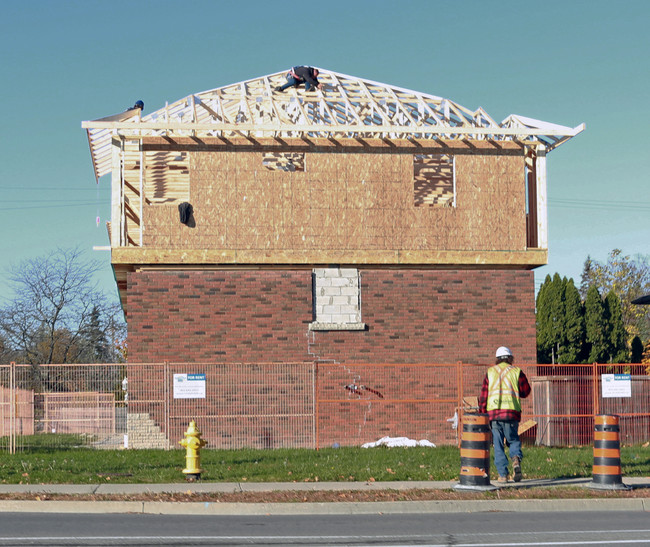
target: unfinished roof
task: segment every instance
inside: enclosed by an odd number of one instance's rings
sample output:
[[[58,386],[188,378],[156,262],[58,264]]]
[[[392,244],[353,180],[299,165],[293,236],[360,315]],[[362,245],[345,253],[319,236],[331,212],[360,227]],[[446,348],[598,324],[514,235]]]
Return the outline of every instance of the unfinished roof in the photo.
[[[584,124],[571,128],[511,114],[500,123],[495,122],[482,108],[472,111],[448,99],[342,74],[320,68],[319,80],[324,89],[306,92],[303,86],[276,93],[274,88],[285,83],[285,71],[190,95],[142,117],[138,108],[106,118],[81,123],[87,129],[96,178],[111,172],[111,141],[113,136],[137,139],[155,136],[204,138],[242,136],[248,138],[257,137],[350,138],[465,140],[517,141],[523,144],[540,145],[550,151],[584,129]]]

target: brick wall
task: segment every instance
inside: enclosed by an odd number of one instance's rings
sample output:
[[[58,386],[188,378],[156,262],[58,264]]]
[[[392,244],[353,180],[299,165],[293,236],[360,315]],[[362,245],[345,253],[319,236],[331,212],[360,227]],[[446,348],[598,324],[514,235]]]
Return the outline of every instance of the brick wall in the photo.
[[[303,361],[307,359],[307,330],[312,318],[312,281],[311,270],[297,271],[188,271],[144,272],[128,274],[128,298],[129,360],[136,362],[176,361],[181,362],[248,362]]]
[[[456,433],[445,420],[452,417],[458,400],[452,393],[457,381],[454,368],[445,371],[423,366],[418,378],[398,367],[388,367],[380,374],[368,364],[494,363],[494,349],[503,344],[512,348],[518,364],[535,363],[534,277],[532,271],[498,270],[361,270],[361,319],[368,327],[362,331],[309,331],[309,324],[313,321],[312,270],[143,271],[129,274],[129,362],[170,362],[198,364],[181,371],[197,373],[202,362],[232,364],[221,379],[209,380],[208,386],[234,382],[233,393],[207,394],[203,416],[218,413],[220,400],[229,400],[231,405],[241,400],[253,415],[201,424],[212,447],[263,446],[308,446],[309,420],[264,421],[259,418],[267,413],[252,402],[260,397],[244,397],[242,369],[237,363],[320,362],[316,381],[319,401],[317,435],[320,447],[335,443],[357,445],[386,435],[425,438],[439,444],[454,442]],[[147,391],[165,383],[158,373],[136,377],[129,371],[130,411],[145,412],[139,401],[153,399]],[[273,374],[265,376],[266,388],[282,404],[296,403],[297,394],[274,389],[282,383]],[[484,369],[478,366],[476,375],[462,378],[472,394],[477,394]],[[353,382],[382,392],[383,398],[368,391],[358,397],[344,387]],[[150,416],[163,428],[163,400],[158,397]],[[178,438],[187,420],[170,423],[170,439]],[[301,403],[291,414],[310,416],[309,403]],[[180,409],[173,415],[186,417],[199,414]],[[136,397],[136,383],[143,391]]]
[[[344,362],[383,363],[453,363],[459,361],[466,363],[493,362],[495,349],[503,344],[511,347],[518,363],[536,363],[536,341],[534,309],[534,277],[532,271],[478,270],[463,271],[403,270],[361,270],[361,320],[369,326],[367,332],[315,332],[310,350],[317,358],[338,360]]]
[[[417,363],[492,362],[495,348],[503,344],[512,348],[519,363],[535,363],[534,275],[532,271],[504,270],[361,270],[361,320],[368,325],[365,331],[338,331],[310,332],[308,328],[313,319],[312,270],[146,271],[131,273],[128,279],[129,318],[129,359],[133,362],[261,362],[321,360],[367,363]]]

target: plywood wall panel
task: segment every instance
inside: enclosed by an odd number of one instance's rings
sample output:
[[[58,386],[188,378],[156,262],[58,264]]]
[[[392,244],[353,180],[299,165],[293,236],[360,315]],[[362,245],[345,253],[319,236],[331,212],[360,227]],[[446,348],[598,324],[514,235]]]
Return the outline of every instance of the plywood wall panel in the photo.
[[[523,156],[503,155],[459,154],[455,156],[456,184],[456,207],[415,207],[413,188],[413,154],[404,153],[305,152],[305,171],[290,172],[267,169],[263,164],[264,151],[230,151],[190,152],[190,201],[194,208],[196,226],[191,229],[180,224],[176,206],[146,205],[144,209],[144,247],[182,249],[272,249],[289,253],[293,251],[346,249],[361,254],[365,251],[511,250],[525,249],[525,193]]]

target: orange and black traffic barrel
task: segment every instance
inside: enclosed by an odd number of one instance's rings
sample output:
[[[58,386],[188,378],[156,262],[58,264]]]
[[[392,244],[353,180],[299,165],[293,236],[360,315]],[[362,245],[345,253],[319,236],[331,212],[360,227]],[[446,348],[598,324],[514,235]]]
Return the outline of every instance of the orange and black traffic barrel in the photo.
[[[630,488],[622,482],[620,455],[619,417],[614,415],[596,415],[595,420],[594,445],[593,449],[594,459],[592,473],[593,477],[589,487],[599,489],[625,489]]]
[[[462,422],[462,431],[460,451],[461,467],[459,484],[454,487],[461,489],[490,490],[497,488],[490,484],[490,443],[491,439],[488,415],[469,413],[464,415]]]

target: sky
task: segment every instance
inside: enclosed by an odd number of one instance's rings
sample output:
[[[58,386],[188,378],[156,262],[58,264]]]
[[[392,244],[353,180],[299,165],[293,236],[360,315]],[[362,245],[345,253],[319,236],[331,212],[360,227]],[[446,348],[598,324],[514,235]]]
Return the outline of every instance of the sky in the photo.
[[[303,64],[448,98],[472,110],[481,107],[498,122],[512,113],[570,127],[585,123],[586,130],[547,155],[548,183],[549,265],[534,270],[537,288],[548,273],[579,279],[586,257],[605,262],[611,249],[620,248],[625,254],[650,256],[650,106],[650,39],[647,32],[650,4],[647,0],[549,0],[539,3],[504,0],[429,0],[227,1],[170,0],[140,1],[0,0],[0,64],[3,74],[0,96],[4,110],[0,132],[0,299],[12,296],[7,286],[7,269],[60,248],[80,247],[87,258],[102,262],[98,283],[107,293],[117,296],[108,252],[92,248],[109,245],[105,224],[110,214],[110,175],[96,184],[86,134],[80,122],[119,113],[143,99],[146,114],[188,95],[288,69]]]

